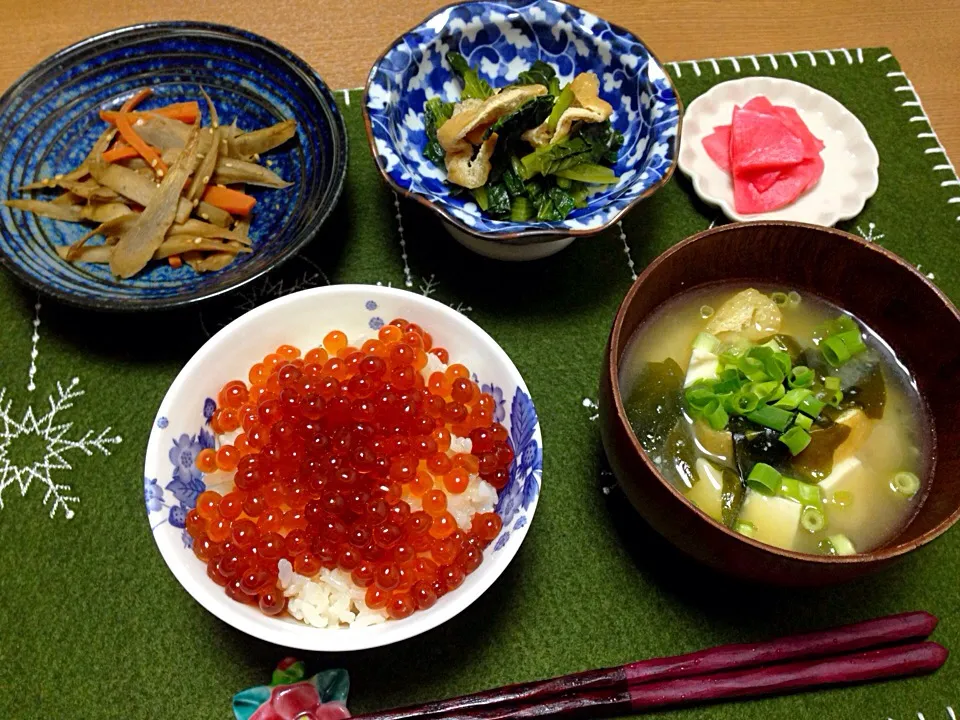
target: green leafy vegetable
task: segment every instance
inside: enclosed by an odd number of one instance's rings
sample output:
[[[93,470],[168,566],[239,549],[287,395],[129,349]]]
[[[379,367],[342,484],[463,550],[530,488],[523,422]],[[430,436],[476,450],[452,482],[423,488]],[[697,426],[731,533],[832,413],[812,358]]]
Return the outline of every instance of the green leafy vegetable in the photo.
[[[501,176],[501,180],[505,185],[510,196],[515,198],[524,194],[526,188],[523,181],[512,168],[508,168]]]
[[[612,168],[597,164],[585,163],[574,167],[560,170],[555,173],[558,178],[568,179],[585,183],[606,185],[616,183],[619,179]]]
[[[555,130],[561,116],[570,106],[574,100],[575,96],[571,88],[567,85],[560,93],[547,120],[548,126],[551,131]]]
[[[529,70],[520,73],[517,80],[513,85],[515,86],[534,85],[538,84],[550,88],[551,82],[556,79],[556,73],[553,67],[547,63],[537,59]]]
[[[558,142],[539,148],[521,159],[528,178],[537,174],[550,175],[582,165],[597,165],[602,162],[616,162],[617,153],[623,141],[622,135],[613,128],[608,120],[602,123],[584,124],[572,135]],[[612,182],[617,179],[611,170],[603,182]]]
[[[511,206],[510,219],[515,222],[522,222],[530,219],[533,213],[533,209],[531,204],[527,197],[520,195],[512,200]]]
[[[487,210],[491,215],[498,216],[504,216],[510,213],[511,209],[510,196],[503,182],[487,186],[488,204]]]
[[[485,186],[481,186],[472,190],[471,193],[478,205],[482,210],[487,211],[489,207],[489,199],[487,190]]]
[[[514,111],[500,118],[490,126],[483,136],[484,140],[492,134],[497,133],[499,138],[498,142],[503,143],[514,137],[518,136],[528,129],[540,125],[550,114],[554,99],[549,94],[530,99]]]
[[[428,138],[427,144],[424,150],[424,156],[439,166],[443,167],[445,154],[437,139],[437,130],[452,116],[454,104],[442,101],[438,96],[427,101],[424,107],[425,123],[425,131]]]
[[[460,53],[451,52],[445,57],[453,70],[463,81],[464,87],[461,93],[461,100],[468,99],[485,99],[493,94],[493,90],[489,84],[479,76],[478,72],[470,67],[466,60]]]

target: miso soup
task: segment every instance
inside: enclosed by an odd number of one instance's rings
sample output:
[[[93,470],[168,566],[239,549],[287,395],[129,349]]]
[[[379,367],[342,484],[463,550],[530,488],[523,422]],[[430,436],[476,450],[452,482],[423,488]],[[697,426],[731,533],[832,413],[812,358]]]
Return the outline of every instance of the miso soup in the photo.
[[[820,298],[780,288],[716,285],[686,293],[668,302],[637,330],[621,360],[620,383],[627,415],[641,445],[660,470],[702,511],[739,533],[785,549],[814,554],[852,554],[877,548],[899,533],[916,512],[925,492],[923,482],[932,468],[933,433],[914,379],[883,339],[850,314]]]

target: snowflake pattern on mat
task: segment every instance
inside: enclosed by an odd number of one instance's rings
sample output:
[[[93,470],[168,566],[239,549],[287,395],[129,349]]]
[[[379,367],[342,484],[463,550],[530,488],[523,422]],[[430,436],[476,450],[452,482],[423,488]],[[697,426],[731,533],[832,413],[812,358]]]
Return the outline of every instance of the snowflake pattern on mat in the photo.
[[[875,223],[871,222],[868,223],[866,232],[860,225],[855,226],[857,231],[866,241],[879,244],[879,241],[884,238],[884,233],[875,233],[876,227]]]
[[[71,471],[73,467],[68,458],[70,453],[80,453],[91,457],[96,450],[106,456],[112,455],[109,446],[121,443],[121,435],[111,435],[111,427],[107,427],[98,433],[88,429],[78,440],[67,437],[74,424],[63,416],[86,391],[79,389],[79,378],[75,377],[65,386],[58,381],[55,392],[48,396],[49,410],[39,416],[32,406],[28,406],[19,422],[13,415],[13,400],[7,397],[7,388],[0,389],[0,511],[5,507],[3,493],[12,485],[19,489],[21,496],[25,496],[34,482],[40,483],[46,490],[41,504],[50,506],[49,516],[53,518],[59,509],[67,520],[75,516],[74,507],[80,500],[68,483],[58,481],[58,471]],[[15,449],[19,442],[29,442],[32,437],[36,442],[26,458],[16,457]],[[37,455],[33,450],[41,445],[43,451]]]

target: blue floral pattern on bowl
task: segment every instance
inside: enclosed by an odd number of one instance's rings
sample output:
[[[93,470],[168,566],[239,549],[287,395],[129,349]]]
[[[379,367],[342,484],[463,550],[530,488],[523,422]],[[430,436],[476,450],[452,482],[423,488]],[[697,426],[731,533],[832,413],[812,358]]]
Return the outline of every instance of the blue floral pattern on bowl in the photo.
[[[217,406],[213,399],[207,397],[202,408],[203,423],[196,434],[183,433],[173,438],[168,453],[172,469],[169,480],[161,490],[158,479],[144,477],[144,498],[148,515],[167,511],[166,517],[151,526],[152,531],[167,521],[171,525],[182,530],[182,539],[185,548],[192,548],[193,539],[185,530],[186,512],[196,507],[197,498],[206,488],[202,473],[196,466],[195,462],[198,454],[204,449],[216,447],[215,437],[209,425]],[[168,426],[156,423],[162,430]]]
[[[538,424],[538,418],[530,396],[517,387],[511,404],[509,428],[511,445],[515,454],[507,484],[500,493],[495,509],[503,521],[503,529],[494,546],[494,552],[499,551],[508,543],[511,529],[518,530],[527,524],[527,511],[539,494],[542,477],[543,461],[542,449],[535,436]]]
[[[570,4],[541,0],[501,0],[497,2],[470,2],[444,8],[398,39],[375,64],[370,73],[364,98],[369,140],[381,172],[394,189],[425,204],[467,233],[494,239],[509,239],[522,232],[527,240],[592,234],[612,224],[636,203],[665,183],[675,169],[682,108],[671,81],[649,49],[634,35]],[[458,99],[461,85],[444,58],[449,51],[459,51],[496,88],[512,82],[538,58],[552,65],[564,83],[583,71],[593,71],[601,81],[601,96],[614,106],[613,124],[626,139],[615,167],[620,182],[591,196],[586,207],[575,211],[564,221],[516,222],[485,217],[469,196],[454,197],[445,181],[446,173],[422,155],[427,141],[422,111],[427,99],[438,96],[448,101]]]

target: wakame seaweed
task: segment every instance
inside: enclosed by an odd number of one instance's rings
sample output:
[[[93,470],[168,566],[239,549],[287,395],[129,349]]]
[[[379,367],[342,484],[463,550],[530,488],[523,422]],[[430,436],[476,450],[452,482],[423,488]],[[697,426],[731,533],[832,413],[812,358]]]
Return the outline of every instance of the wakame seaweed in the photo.
[[[655,454],[663,447],[665,441],[681,413],[684,373],[675,360],[669,358],[661,362],[647,362],[640,371],[633,389],[625,405],[628,420],[641,444],[648,453]]]

